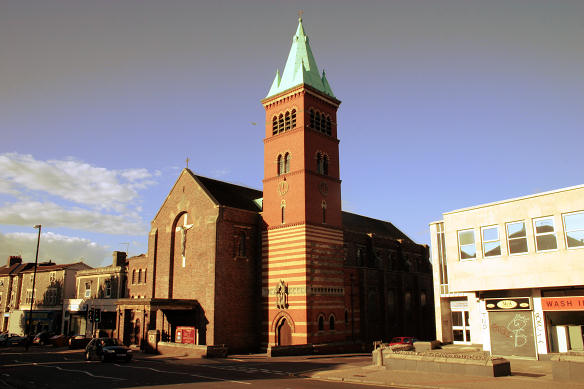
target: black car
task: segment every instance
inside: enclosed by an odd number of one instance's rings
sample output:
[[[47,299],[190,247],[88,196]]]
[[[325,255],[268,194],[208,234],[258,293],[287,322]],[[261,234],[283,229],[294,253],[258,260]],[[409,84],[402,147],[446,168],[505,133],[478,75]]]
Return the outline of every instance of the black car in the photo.
[[[42,345],[48,344],[51,337],[55,335],[53,332],[50,332],[45,330],[36,334],[36,335],[33,340],[33,344],[37,344]]]
[[[128,362],[132,359],[132,350],[121,344],[118,340],[110,338],[93,338],[88,344],[85,349],[85,360],[100,360],[104,362],[114,360],[122,360]]]
[[[9,346],[24,345],[25,341],[26,341],[26,337],[21,336],[14,334],[5,333],[5,334],[0,335],[0,345],[5,346]]]

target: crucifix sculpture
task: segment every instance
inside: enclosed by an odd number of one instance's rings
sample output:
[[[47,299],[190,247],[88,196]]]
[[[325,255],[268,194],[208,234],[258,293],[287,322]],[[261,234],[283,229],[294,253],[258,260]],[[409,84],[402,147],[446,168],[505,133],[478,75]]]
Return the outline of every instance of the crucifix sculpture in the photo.
[[[187,222],[188,214],[185,214],[184,220],[182,226],[177,226],[176,228],[176,232],[181,232],[181,247],[182,263],[182,267],[186,267],[185,247],[186,249],[186,234],[189,229],[193,227],[193,224],[187,224]]]

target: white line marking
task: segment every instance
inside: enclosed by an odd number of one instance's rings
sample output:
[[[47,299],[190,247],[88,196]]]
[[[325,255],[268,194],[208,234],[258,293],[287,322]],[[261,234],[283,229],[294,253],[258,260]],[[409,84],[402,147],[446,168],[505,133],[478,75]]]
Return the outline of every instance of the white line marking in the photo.
[[[227,360],[231,360],[239,362],[245,362],[245,361],[240,359],[234,358],[226,358]]]
[[[198,375],[190,373],[181,372],[165,371],[149,367],[129,366],[122,366],[128,368],[145,369],[161,373],[173,374],[186,375],[194,377],[207,379],[223,381],[236,383],[241,384],[245,384],[250,385],[251,383],[234,380],[225,379],[216,377],[213,377]],[[117,364],[113,364],[113,365],[118,367],[122,367],[121,365]]]
[[[35,364],[32,364],[39,367],[54,368],[58,369],[57,370],[69,372],[76,372],[85,374],[91,377],[98,378],[102,378],[116,380],[126,380],[125,378],[113,377],[105,376],[95,375],[89,372],[82,370],[65,369],[58,366],[47,366]]]

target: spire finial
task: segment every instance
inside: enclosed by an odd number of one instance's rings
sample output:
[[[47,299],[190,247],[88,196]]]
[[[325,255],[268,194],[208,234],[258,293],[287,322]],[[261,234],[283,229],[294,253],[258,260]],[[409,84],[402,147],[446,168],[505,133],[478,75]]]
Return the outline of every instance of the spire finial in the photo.
[[[299,10],[298,13],[299,18],[299,22],[302,22],[302,14],[304,13],[303,10]]]
[[[187,156],[186,161],[186,167],[188,170],[188,165],[190,160]]]

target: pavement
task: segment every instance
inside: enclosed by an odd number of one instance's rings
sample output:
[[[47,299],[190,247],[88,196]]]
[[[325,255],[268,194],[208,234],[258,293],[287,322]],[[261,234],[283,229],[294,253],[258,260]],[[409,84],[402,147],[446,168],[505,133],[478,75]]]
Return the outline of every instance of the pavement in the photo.
[[[507,389],[523,388],[538,389],[564,388],[569,389],[584,388],[584,382],[566,382],[554,381],[552,373],[552,361],[512,358],[505,358],[510,360],[512,375],[503,377],[486,377],[428,372],[388,370],[383,366],[375,366],[371,364],[359,366],[343,365],[339,369],[314,372],[308,376],[315,379],[380,386],[388,386],[400,388],[471,388],[484,389],[488,388]],[[473,351],[472,346],[444,346],[449,351],[455,352],[462,351]]]

